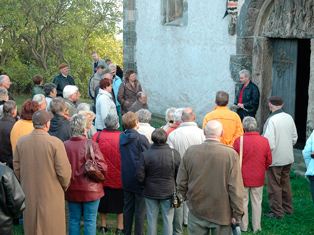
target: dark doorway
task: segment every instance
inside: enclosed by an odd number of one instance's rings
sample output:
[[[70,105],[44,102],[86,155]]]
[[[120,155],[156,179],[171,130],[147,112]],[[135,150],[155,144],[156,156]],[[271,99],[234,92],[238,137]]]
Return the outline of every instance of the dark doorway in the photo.
[[[308,89],[310,74],[310,56],[311,52],[310,47],[310,39],[301,39],[303,40],[298,40],[297,73],[296,91],[295,110],[295,123],[297,128],[298,136],[298,141],[294,148],[303,149],[306,141],[306,126],[307,118],[308,96]]]

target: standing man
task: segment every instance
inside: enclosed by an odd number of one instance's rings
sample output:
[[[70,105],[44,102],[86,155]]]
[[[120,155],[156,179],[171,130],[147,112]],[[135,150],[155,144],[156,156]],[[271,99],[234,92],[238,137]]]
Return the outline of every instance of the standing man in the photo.
[[[73,79],[71,75],[68,74],[68,65],[64,63],[63,63],[59,65],[60,74],[55,77],[53,81],[53,82],[57,87],[57,96],[59,96],[63,97],[63,90],[65,86],[70,85],[75,85],[74,79]]]
[[[6,75],[1,75],[0,78],[0,88],[4,88],[4,89],[8,90],[8,94],[9,100],[14,100],[13,95],[9,92],[10,84],[11,86],[10,78]]]
[[[198,126],[194,121],[196,117],[193,109],[189,108],[185,108],[182,113],[182,121],[184,122],[173,131],[169,134],[167,142],[170,147],[176,149],[180,154],[181,158],[184,156],[185,152],[191,145],[195,145],[203,143],[205,139],[204,133]],[[184,207],[176,208],[175,211],[173,228],[174,234],[183,234],[182,225],[187,225],[188,221],[188,208],[185,201],[184,203]],[[184,209],[184,214],[182,213]]]
[[[101,79],[101,74],[104,69],[105,71],[105,66],[101,65],[98,65],[96,68],[96,72],[92,78],[91,78],[89,86],[91,96],[93,97],[90,97],[94,100],[96,99],[95,94],[95,88],[96,88],[98,84],[99,86],[99,82]]]
[[[123,76],[123,71],[120,66],[116,65],[116,73],[122,80]],[[111,59],[107,58],[105,61],[108,67],[112,64],[112,63]]]
[[[53,115],[43,110],[39,110],[33,114],[32,121],[35,129],[30,134],[22,136],[18,139],[13,158],[14,171],[21,184],[23,190],[25,194],[25,203],[26,205],[24,215],[24,233],[27,235],[38,234],[53,235],[57,234],[66,235],[65,216],[65,206],[64,193],[69,185],[71,177],[71,167],[63,143],[57,138],[49,135],[47,132],[50,126],[50,121]]]
[[[105,61],[105,60],[99,58],[96,52],[94,52],[91,54],[94,61],[92,63],[92,72],[93,70],[92,74],[94,75],[95,74],[97,70],[96,68],[101,65],[103,65],[107,70],[108,68],[108,67]]]
[[[240,223],[244,212],[243,207],[244,189],[238,155],[233,148],[225,145],[220,142],[224,132],[222,128],[222,124],[215,120],[211,120],[205,126],[206,141],[201,144],[189,147],[186,151],[181,162],[177,178],[178,190],[187,201],[189,209],[188,234],[209,234],[210,230],[214,234],[232,234],[230,223],[235,224],[237,219]]]
[[[248,70],[244,69],[239,72],[239,77],[242,84],[236,98],[235,106],[237,109],[237,111],[242,121],[244,117],[249,116],[255,117],[259,104],[259,92],[258,88],[250,79],[250,73]]]
[[[243,135],[243,129],[242,125],[241,120],[238,114],[230,110],[227,106],[229,102],[229,94],[223,91],[218,91],[216,94],[216,98],[215,102],[217,106],[216,107],[213,111],[209,113],[204,117],[203,124],[203,129],[204,129],[208,121],[212,120],[216,120],[220,122],[223,126],[224,134],[221,139],[222,143],[227,145],[232,146],[236,138]]]
[[[141,92],[138,92],[136,97],[137,99],[132,105],[129,109],[129,111],[131,111],[135,113],[136,112],[141,109],[149,109],[147,103],[148,97],[147,99],[147,94],[145,92],[139,91]]]
[[[297,141],[298,136],[295,124],[293,118],[282,110],[284,104],[282,98],[278,96],[273,96],[269,98],[269,107],[272,112],[264,125],[263,136],[267,138],[272,152],[272,163],[267,171],[267,189],[270,208],[273,212],[265,215],[265,217],[283,219],[286,213],[289,214],[293,214],[293,207],[289,173],[290,174],[291,165],[294,161],[293,146]]]
[[[64,88],[63,93],[63,97],[65,101],[65,102],[69,104],[69,117],[71,117],[75,114],[77,113],[77,102],[79,99],[81,95],[77,86],[69,85],[68,85]]]

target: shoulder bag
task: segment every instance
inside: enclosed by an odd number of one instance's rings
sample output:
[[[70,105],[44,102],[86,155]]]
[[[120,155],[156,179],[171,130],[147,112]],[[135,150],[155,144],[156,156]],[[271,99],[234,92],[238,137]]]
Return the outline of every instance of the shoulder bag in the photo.
[[[85,173],[88,177],[90,179],[98,183],[100,182],[104,182],[105,180],[105,178],[101,171],[100,171],[97,163],[95,160],[94,152],[92,146],[92,141],[88,139],[86,142],[85,159]]]

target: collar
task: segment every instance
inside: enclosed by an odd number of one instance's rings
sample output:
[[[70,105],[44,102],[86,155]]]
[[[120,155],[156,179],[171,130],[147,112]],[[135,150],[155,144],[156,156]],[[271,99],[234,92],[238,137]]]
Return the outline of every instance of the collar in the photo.
[[[82,136],[72,137],[69,139],[72,141],[78,141],[83,140],[87,140],[87,139],[84,135],[80,135]]]
[[[230,109],[226,106],[216,106],[213,110],[213,111],[219,109],[228,109],[228,110]]]
[[[269,117],[269,118],[275,115],[283,112],[283,111],[284,110],[280,109],[278,110],[277,110],[271,113]]]
[[[154,143],[151,145],[151,149],[171,149],[167,143],[166,143],[163,145],[158,145]]]
[[[120,132],[120,130],[114,129],[105,128],[101,131],[107,131],[112,132],[117,131],[115,132]]]
[[[245,131],[244,136],[251,136],[256,135],[260,135],[259,132],[246,132]]]
[[[5,121],[10,121],[15,122],[15,120],[13,116],[2,116],[4,117],[0,120]]]
[[[211,140],[221,142],[217,139],[213,138],[206,138],[206,140]]]
[[[177,127],[179,128],[189,126],[193,126],[198,127],[197,123],[195,122],[182,122],[184,123],[180,123],[182,124]]]

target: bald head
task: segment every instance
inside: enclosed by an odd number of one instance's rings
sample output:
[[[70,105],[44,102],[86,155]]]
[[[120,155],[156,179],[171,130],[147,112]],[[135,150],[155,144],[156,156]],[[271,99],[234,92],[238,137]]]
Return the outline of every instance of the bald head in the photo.
[[[223,135],[223,129],[222,125],[219,121],[215,120],[210,120],[206,125],[204,130],[206,138],[214,138],[220,140]]]
[[[182,121],[185,122],[193,122],[195,119],[195,114],[192,108],[187,107],[187,108],[184,109],[182,113]]]

